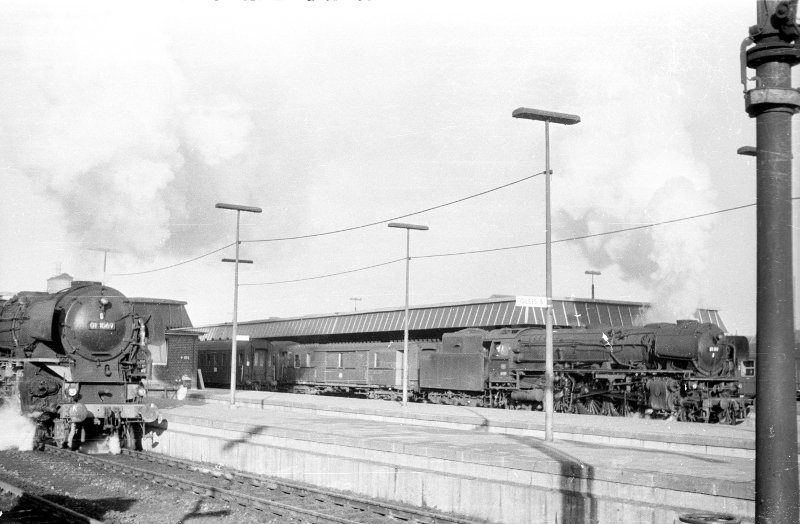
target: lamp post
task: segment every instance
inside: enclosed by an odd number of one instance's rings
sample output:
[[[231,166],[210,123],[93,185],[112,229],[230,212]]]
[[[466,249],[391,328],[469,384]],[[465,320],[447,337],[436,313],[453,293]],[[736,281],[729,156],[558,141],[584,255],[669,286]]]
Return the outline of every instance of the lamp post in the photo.
[[[512,112],[512,117],[541,121],[545,123],[546,177],[546,294],[547,302],[546,325],[545,384],[545,441],[553,441],[553,430],[552,426],[553,412],[553,325],[552,292],[551,247],[551,212],[550,181],[552,172],[550,168],[549,126],[551,122],[564,125],[572,125],[580,122],[580,117],[575,115],[521,107]]]
[[[230,402],[231,406],[235,406],[236,369],[237,351],[237,337],[238,289],[238,267],[239,263],[252,263],[252,260],[240,260],[239,255],[239,246],[240,216],[242,211],[256,213],[262,213],[262,208],[232,204],[217,203],[215,207],[221,209],[235,210],[237,212],[236,227],[235,259],[223,259],[223,262],[233,262],[235,266],[234,293],[234,301],[232,331],[231,356],[230,393]]]
[[[591,297],[594,301],[595,295],[594,276],[598,275],[597,276],[601,275],[601,271],[591,270],[586,270],[584,274],[591,275]]]
[[[407,234],[406,251],[406,275],[405,298],[404,325],[404,340],[403,363],[402,384],[403,390],[402,399],[402,404],[405,408],[407,404],[408,388],[408,350],[409,328],[409,287],[410,243],[410,229],[425,231],[429,229],[428,226],[403,223],[393,223],[388,223],[388,227],[406,229]]]
[[[358,311],[357,310],[357,302],[361,301],[363,299],[359,297],[351,297],[350,300],[354,302],[354,312]]]

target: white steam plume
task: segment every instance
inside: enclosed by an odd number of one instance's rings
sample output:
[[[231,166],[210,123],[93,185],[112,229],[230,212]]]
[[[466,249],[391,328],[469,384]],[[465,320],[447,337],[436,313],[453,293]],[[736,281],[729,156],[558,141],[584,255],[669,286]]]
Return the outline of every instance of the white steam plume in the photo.
[[[0,406],[0,444],[0,450],[17,449],[21,451],[29,451],[33,449],[34,440],[36,429],[34,422],[29,418],[21,414],[19,399],[15,396],[1,398],[3,402]]]
[[[0,238],[9,252],[25,252],[30,238],[49,238],[48,252],[64,249],[55,261],[81,257],[74,254],[93,245],[138,257],[149,257],[170,248],[182,256],[197,244],[170,242],[175,224],[198,223],[185,203],[201,195],[213,194],[226,181],[208,168],[233,159],[247,148],[251,127],[250,117],[233,96],[201,93],[188,89],[165,23],[147,11],[96,5],[86,11],[71,8],[60,15],[54,5],[35,14],[12,14],[0,26],[6,36],[0,40],[0,49],[7,58],[3,71],[8,81],[0,82],[0,96],[7,102],[0,105],[0,163],[5,181],[36,191],[39,212],[33,213],[25,207],[31,198],[9,201]],[[207,241],[218,232],[202,231]],[[42,229],[51,231],[51,235],[34,235]]]
[[[588,84],[601,80],[591,74],[602,75],[602,92],[585,85],[576,88],[587,97],[581,116],[584,123],[574,128],[582,138],[580,148],[571,148],[565,158],[565,174],[561,191],[570,196],[558,212],[562,236],[585,235],[661,222],[714,209],[709,173],[705,166],[695,161],[682,111],[691,102],[681,97],[682,92],[676,84],[664,81],[662,70],[654,70],[648,83],[635,84],[621,71],[613,72],[590,67],[585,80]],[[673,321],[678,318],[691,318],[703,301],[700,285],[712,256],[713,240],[710,235],[711,219],[700,219],[582,240],[581,248],[589,263],[597,269],[616,268],[623,278],[637,283],[651,294],[649,299],[653,305],[645,321]],[[568,141],[573,144],[576,138],[571,127]]]

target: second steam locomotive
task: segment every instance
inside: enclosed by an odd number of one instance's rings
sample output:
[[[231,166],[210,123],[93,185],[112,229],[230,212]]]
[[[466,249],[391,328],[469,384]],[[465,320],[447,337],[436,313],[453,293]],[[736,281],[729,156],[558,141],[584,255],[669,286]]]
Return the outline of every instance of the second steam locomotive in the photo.
[[[645,413],[693,421],[733,423],[746,417],[752,398],[754,368],[747,358],[748,340],[740,336],[726,336],[717,325],[692,321],[651,324],[642,327],[595,329],[580,328],[556,330],[553,337],[554,357],[554,409],[561,412],[618,415]],[[408,390],[412,398],[423,402],[519,409],[542,409],[545,385],[545,331],[535,328],[508,328],[489,331],[473,328],[443,335],[441,341],[415,341],[409,344]],[[237,381],[245,387],[304,393],[360,394],[372,398],[401,398],[403,342],[306,344],[256,341],[239,344]],[[209,386],[229,386],[231,342],[205,342],[198,353],[198,366]]]

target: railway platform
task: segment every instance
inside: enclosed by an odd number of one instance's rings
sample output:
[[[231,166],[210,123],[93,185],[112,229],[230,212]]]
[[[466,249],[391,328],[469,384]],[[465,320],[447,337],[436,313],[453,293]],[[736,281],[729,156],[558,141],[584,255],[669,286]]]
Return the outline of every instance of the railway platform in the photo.
[[[752,522],[754,513],[754,429],[751,425],[723,426],[615,417],[554,414],[554,443],[544,442],[544,413],[410,403],[404,407],[399,403],[373,400],[246,391],[236,391],[237,406],[230,406],[228,390],[193,391],[184,403],[159,398],[163,419],[142,446],[165,455],[219,464],[253,473],[275,476],[499,523],[583,523],[628,522],[677,523],[681,514],[696,512],[729,513],[744,522]]]

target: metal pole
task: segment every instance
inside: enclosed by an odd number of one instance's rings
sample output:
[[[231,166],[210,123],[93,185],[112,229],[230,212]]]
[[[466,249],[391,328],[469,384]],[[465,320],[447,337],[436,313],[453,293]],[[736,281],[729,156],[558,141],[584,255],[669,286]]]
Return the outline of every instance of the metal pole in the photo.
[[[593,277],[592,275],[591,292],[591,297],[593,301],[595,298],[595,287]]]
[[[407,233],[406,252],[406,275],[405,298],[404,331],[404,340],[402,382],[402,387],[403,397],[402,404],[405,408],[407,404],[408,390],[408,350],[409,328],[409,301],[410,247],[410,230],[412,229],[424,231],[429,229],[428,226],[402,223],[389,223],[387,227],[396,228],[405,228]]]
[[[233,319],[232,328],[231,352],[230,395],[230,399],[231,407],[235,405],[236,374],[237,352],[237,335],[238,325],[237,321],[238,313],[238,266],[240,262],[247,263],[252,263],[252,260],[240,260],[239,256],[240,244],[240,215],[242,211],[257,213],[261,213],[263,209],[256,207],[239,205],[235,204],[221,203],[217,203],[215,207],[221,209],[233,210],[237,211],[236,222],[235,259],[223,259],[222,262],[232,262],[235,264],[234,297]]]
[[[407,235],[406,273],[405,305],[404,322],[404,340],[403,363],[403,400],[402,404],[405,408],[407,404],[408,392],[408,350],[409,328],[409,302],[410,248],[410,229],[406,229]]]
[[[800,61],[800,48],[792,44],[800,34],[795,18],[797,1],[791,2],[764,1],[757,4],[758,24],[749,30],[756,45],[746,51],[747,66],[756,69],[757,86],[745,94],[746,109],[750,117],[756,117],[757,140],[757,382],[755,515],[757,524],[795,524],[799,521],[795,365],[793,324],[792,253],[792,210],[791,206],[792,148],[791,118],[800,108],[800,92],[791,88],[791,67]]]
[[[236,210],[237,214],[236,225],[235,267],[234,293],[233,316],[232,332],[231,353],[230,393],[230,402],[231,406],[235,406],[236,376],[237,352],[237,330],[238,326],[237,322],[238,312],[238,276],[239,254],[240,210]]]
[[[553,397],[553,319],[552,296],[551,239],[551,199],[550,195],[551,189],[550,153],[549,134],[549,121],[545,119],[546,157],[546,277],[546,296],[547,300],[546,321],[546,343],[545,366],[545,395],[544,399],[545,417],[545,441],[553,442],[553,412],[554,408]]]
[[[798,492],[797,443],[794,354],[792,269],[791,162],[791,111],[773,110],[757,115],[757,361],[758,377],[756,387],[757,408],[756,423],[756,522],[798,522],[797,496]],[[757,76],[768,85],[789,87],[790,83],[790,65],[778,62],[769,62],[757,68]],[[770,520],[767,516],[785,513],[786,520]]]

